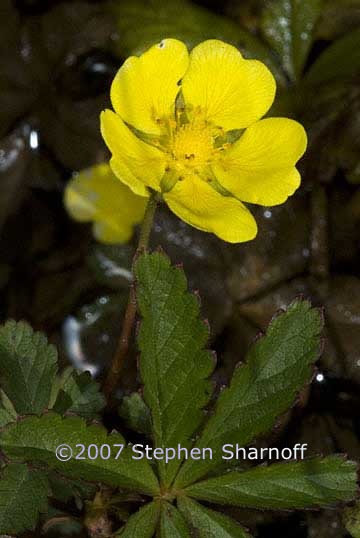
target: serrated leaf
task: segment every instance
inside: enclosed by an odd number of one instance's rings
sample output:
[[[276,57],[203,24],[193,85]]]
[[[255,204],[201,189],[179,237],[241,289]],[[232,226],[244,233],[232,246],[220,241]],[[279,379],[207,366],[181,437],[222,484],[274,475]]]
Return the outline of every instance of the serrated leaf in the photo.
[[[341,456],[330,456],[324,459],[318,458],[295,462],[276,464],[268,466],[260,466],[244,472],[235,471],[216,478],[203,481],[193,485],[186,489],[186,494],[197,499],[223,504],[263,509],[302,509],[312,507],[328,506],[338,502],[351,501],[356,496],[357,486],[357,467],[355,463],[346,460]]]
[[[199,304],[195,296],[186,291],[187,284],[184,272],[179,268],[172,267],[168,258],[162,253],[140,255],[135,265],[135,274],[137,281],[137,298],[142,320],[138,341],[141,352],[140,369],[142,380],[144,384],[144,399],[151,411],[154,436],[156,446],[165,448],[190,447],[192,443],[191,437],[203,421],[203,408],[208,402],[213,386],[208,379],[214,368],[214,360],[210,352],[204,349],[208,339],[208,329],[199,318]],[[178,457],[165,464],[164,460],[158,461],[161,479],[167,486],[171,483],[181,462]]]
[[[183,516],[176,507],[168,503],[162,503],[161,510],[160,527],[159,538],[190,538],[190,532],[187,524]]]
[[[40,512],[45,512],[47,508],[48,482],[45,473],[38,471],[30,471],[27,466],[22,464],[11,464],[6,467],[3,472],[0,481],[0,533],[9,534],[13,535],[28,530],[34,529]]]
[[[354,31],[339,39],[338,39],[321,54],[310,68],[304,79],[305,82],[312,85],[325,84],[339,80],[354,79],[360,72],[360,29]]]
[[[200,461],[187,460],[182,467],[176,480],[176,485],[180,488],[195,481],[214,469],[233,464],[237,461],[222,461],[222,447],[226,444],[238,444],[243,447],[256,437],[269,431],[273,426],[277,418],[291,406],[297,393],[311,378],[314,363],[318,357],[320,349],[320,334],[322,326],[321,313],[306,301],[296,301],[288,307],[286,312],[279,315],[270,323],[265,336],[257,340],[250,349],[243,364],[235,370],[229,387],[220,394],[215,409],[215,413],[210,418],[196,446],[202,449],[210,447],[213,451],[213,459],[205,458]]]
[[[124,420],[128,428],[129,428],[139,433],[150,435],[152,430],[150,411],[140,394],[135,392],[130,395],[124,397],[119,408],[119,414]]]
[[[18,414],[40,414],[49,404],[51,389],[57,370],[57,353],[55,347],[48,344],[46,337],[42,333],[36,332],[25,322],[8,321],[5,325],[0,328],[0,379],[2,387],[8,397],[12,402]]]
[[[96,425],[88,426],[83,418],[75,417],[63,418],[53,412],[41,417],[28,417],[10,426],[0,433],[0,446],[7,457],[11,460],[44,463],[61,474],[72,478],[100,482],[115,486],[137,491],[152,495],[158,493],[158,486],[156,478],[147,460],[132,460],[132,448],[124,448],[117,460],[116,458],[119,448],[115,447],[116,444],[125,445],[123,437],[118,434],[107,434],[105,429]],[[111,455],[110,459],[104,459],[99,456],[91,460],[87,455],[87,449],[90,445],[96,445],[99,449],[103,445],[111,445]],[[58,446],[65,444],[71,448],[73,458],[68,461],[61,461],[57,459],[55,451]],[[75,459],[81,449],[80,443],[87,448],[83,455],[84,459]]]
[[[160,511],[160,507],[158,502],[151,502],[141,508],[129,518],[124,528],[115,535],[122,538],[153,538],[158,522]]]
[[[58,395],[53,408],[54,412],[61,413],[70,412],[88,419],[95,418],[105,405],[105,397],[100,391],[100,385],[93,380],[89,372],[78,372],[72,368],[65,370],[61,377]]]
[[[191,526],[197,533],[198,538],[250,538],[250,534],[235,521],[225,515],[210,509],[206,508],[198,503],[186,497],[180,497],[178,501],[178,507],[185,517]]]
[[[269,48],[258,38],[240,27],[229,18],[218,15],[201,6],[185,0],[168,0],[164,2],[160,0],[123,0],[119,2],[112,2],[112,10],[116,19],[119,32],[121,38],[116,45],[117,52],[124,56],[141,54],[149,47],[165,38],[176,38],[185,42],[190,49],[199,43],[207,39],[220,39],[238,46],[245,56],[260,60],[267,64],[279,82],[284,82],[284,77]]]
[[[321,11],[322,0],[270,0],[262,15],[261,27],[265,38],[272,48],[277,52],[283,63],[284,68],[292,81],[296,81],[300,79],[311,46],[313,41],[314,28]]]

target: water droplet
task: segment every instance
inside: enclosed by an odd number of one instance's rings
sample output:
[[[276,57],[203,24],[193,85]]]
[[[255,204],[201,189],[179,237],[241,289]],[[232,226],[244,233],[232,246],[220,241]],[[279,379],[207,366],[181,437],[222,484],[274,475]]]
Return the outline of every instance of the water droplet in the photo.
[[[39,138],[38,133],[37,131],[33,129],[30,133],[29,142],[31,149],[35,150],[38,149],[39,145]]]
[[[81,324],[74,316],[70,316],[64,321],[63,330],[65,350],[71,361],[77,369],[84,371],[89,371],[94,376],[99,373],[99,369],[96,365],[88,363],[82,348],[80,335],[82,329]]]
[[[308,248],[304,248],[302,251],[303,256],[307,258],[307,256],[308,258],[310,254],[310,250]]]

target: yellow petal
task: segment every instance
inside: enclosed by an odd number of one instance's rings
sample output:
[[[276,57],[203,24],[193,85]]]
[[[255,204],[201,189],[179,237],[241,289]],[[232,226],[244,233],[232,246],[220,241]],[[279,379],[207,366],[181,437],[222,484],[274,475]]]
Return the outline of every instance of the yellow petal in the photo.
[[[239,201],[231,197],[222,196],[207,183],[195,175],[193,176],[186,176],[184,180],[178,181],[172,190],[164,195],[164,199],[172,211],[180,218],[189,224],[200,230],[214,233],[220,238],[228,242],[233,243],[243,242],[253,239],[257,233],[257,226],[253,217],[246,207]]]
[[[307,145],[307,138],[304,128],[296,121],[284,118],[269,118],[260,121],[249,127],[235,144],[223,153],[221,160],[212,165],[213,171],[221,185],[235,196],[246,202],[271,206],[283,203],[299,187],[301,179],[295,165],[304,153]]]
[[[275,80],[268,68],[260,61],[244,59],[237,48],[218,40],[208,40],[195,47],[191,52],[189,68],[182,81],[182,90],[186,105],[202,109],[206,119],[217,126],[227,130],[245,128],[261,118],[269,109],[274,99],[276,88]]]
[[[139,57],[134,56],[127,59],[116,75],[111,88],[111,99],[114,109],[122,118],[126,122],[139,130],[149,134],[157,135],[162,132],[161,121],[170,115],[174,116],[175,99],[179,91],[178,83],[184,74],[188,66],[188,52],[184,43],[175,39],[166,39],[155,45]]]
[[[142,221],[144,215],[147,199],[136,195],[115,176],[107,163],[91,167],[81,172],[69,182],[65,191],[64,199],[65,205],[70,215],[76,220],[84,222],[94,221],[94,234],[97,239],[103,242],[110,243],[125,242],[129,240],[132,234],[134,225]]]
[[[113,156],[111,163],[114,172],[122,182],[129,186],[135,193],[143,196],[147,195],[146,185],[158,191],[160,190],[160,182],[165,170],[166,163],[165,158],[165,154],[156,148],[144,142],[134,135],[118,115],[108,109],[101,113],[101,129],[102,135]]]

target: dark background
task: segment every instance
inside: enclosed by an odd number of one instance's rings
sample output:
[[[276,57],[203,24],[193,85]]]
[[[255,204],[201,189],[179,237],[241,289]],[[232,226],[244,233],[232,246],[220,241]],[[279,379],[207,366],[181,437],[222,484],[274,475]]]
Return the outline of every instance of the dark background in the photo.
[[[134,245],[108,247],[96,244],[91,235],[91,228],[71,221],[63,208],[63,190],[72,173],[108,158],[99,130],[99,112],[107,107],[110,82],[127,55],[167,35],[182,38],[190,44],[211,36],[236,41],[245,54],[257,56],[246,35],[255,36],[267,49],[270,64],[278,66],[278,95],[272,114],[292,116],[304,123],[309,135],[309,149],[301,164],[303,180],[300,190],[283,207],[255,209],[260,231],[255,241],[234,247],[186,226],[162,208],[158,214],[152,240],[153,246],[161,245],[174,262],[183,262],[192,289],[200,290],[204,316],[209,319],[219,363],[215,381],[224,384],[256,334],[265,327],[274,313],[301,293],[318,305],[325,306],[326,342],[313,385],[304,392],[271,441],[285,447],[301,441],[309,444],[309,453],[345,452],[353,459],[359,459],[360,303],[359,259],[360,180],[360,58],[354,45],[333,61],[333,72],[312,87],[302,81],[320,56],[336,42],[360,27],[360,2],[347,0],[325,2],[312,32],[313,37],[300,77],[293,78],[287,67],[285,39],[293,39],[275,32],[272,43],[262,25],[263,13],[272,2],[249,0],[189,3],[185,9],[159,2],[118,2],[110,9],[108,2],[0,0],[0,270],[1,318],[27,319],[35,329],[44,330],[59,347],[63,365],[70,363],[99,375],[114,350],[128,285],[127,275]],[[317,513],[284,514],[241,512],[240,520],[257,531],[259,537],[293,537],[340,538],[348,536],[341,523],[340,510],[324,511]],[[128,370],[124,382],[123,393],[137,386],[136,373]],[[333,76],[340,62],[344,68],[338,77]],[[200,3],[211,11],[199,10]]]

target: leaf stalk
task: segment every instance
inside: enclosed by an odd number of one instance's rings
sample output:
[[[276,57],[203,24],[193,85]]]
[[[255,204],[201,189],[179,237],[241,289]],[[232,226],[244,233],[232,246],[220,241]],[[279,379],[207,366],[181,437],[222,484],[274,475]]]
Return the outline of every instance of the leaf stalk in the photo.
[[[110,366],[104,381],[102,388],[107,400],[109,408],[112,406],[114,392],[119,382],[121,376],[121,372],[125,363],[129,348],[133,329],[136,317],[137,308],[134,282],[132,282],[130,289],[122,327],[117,347]],[[159,198],[157,193],[153,192],[150,196],[147,204],[143,221],[141,226],[138,244],[133,259],[132,267],[137,258],[148,246],[152,227],[157,206],[159,202]]]

